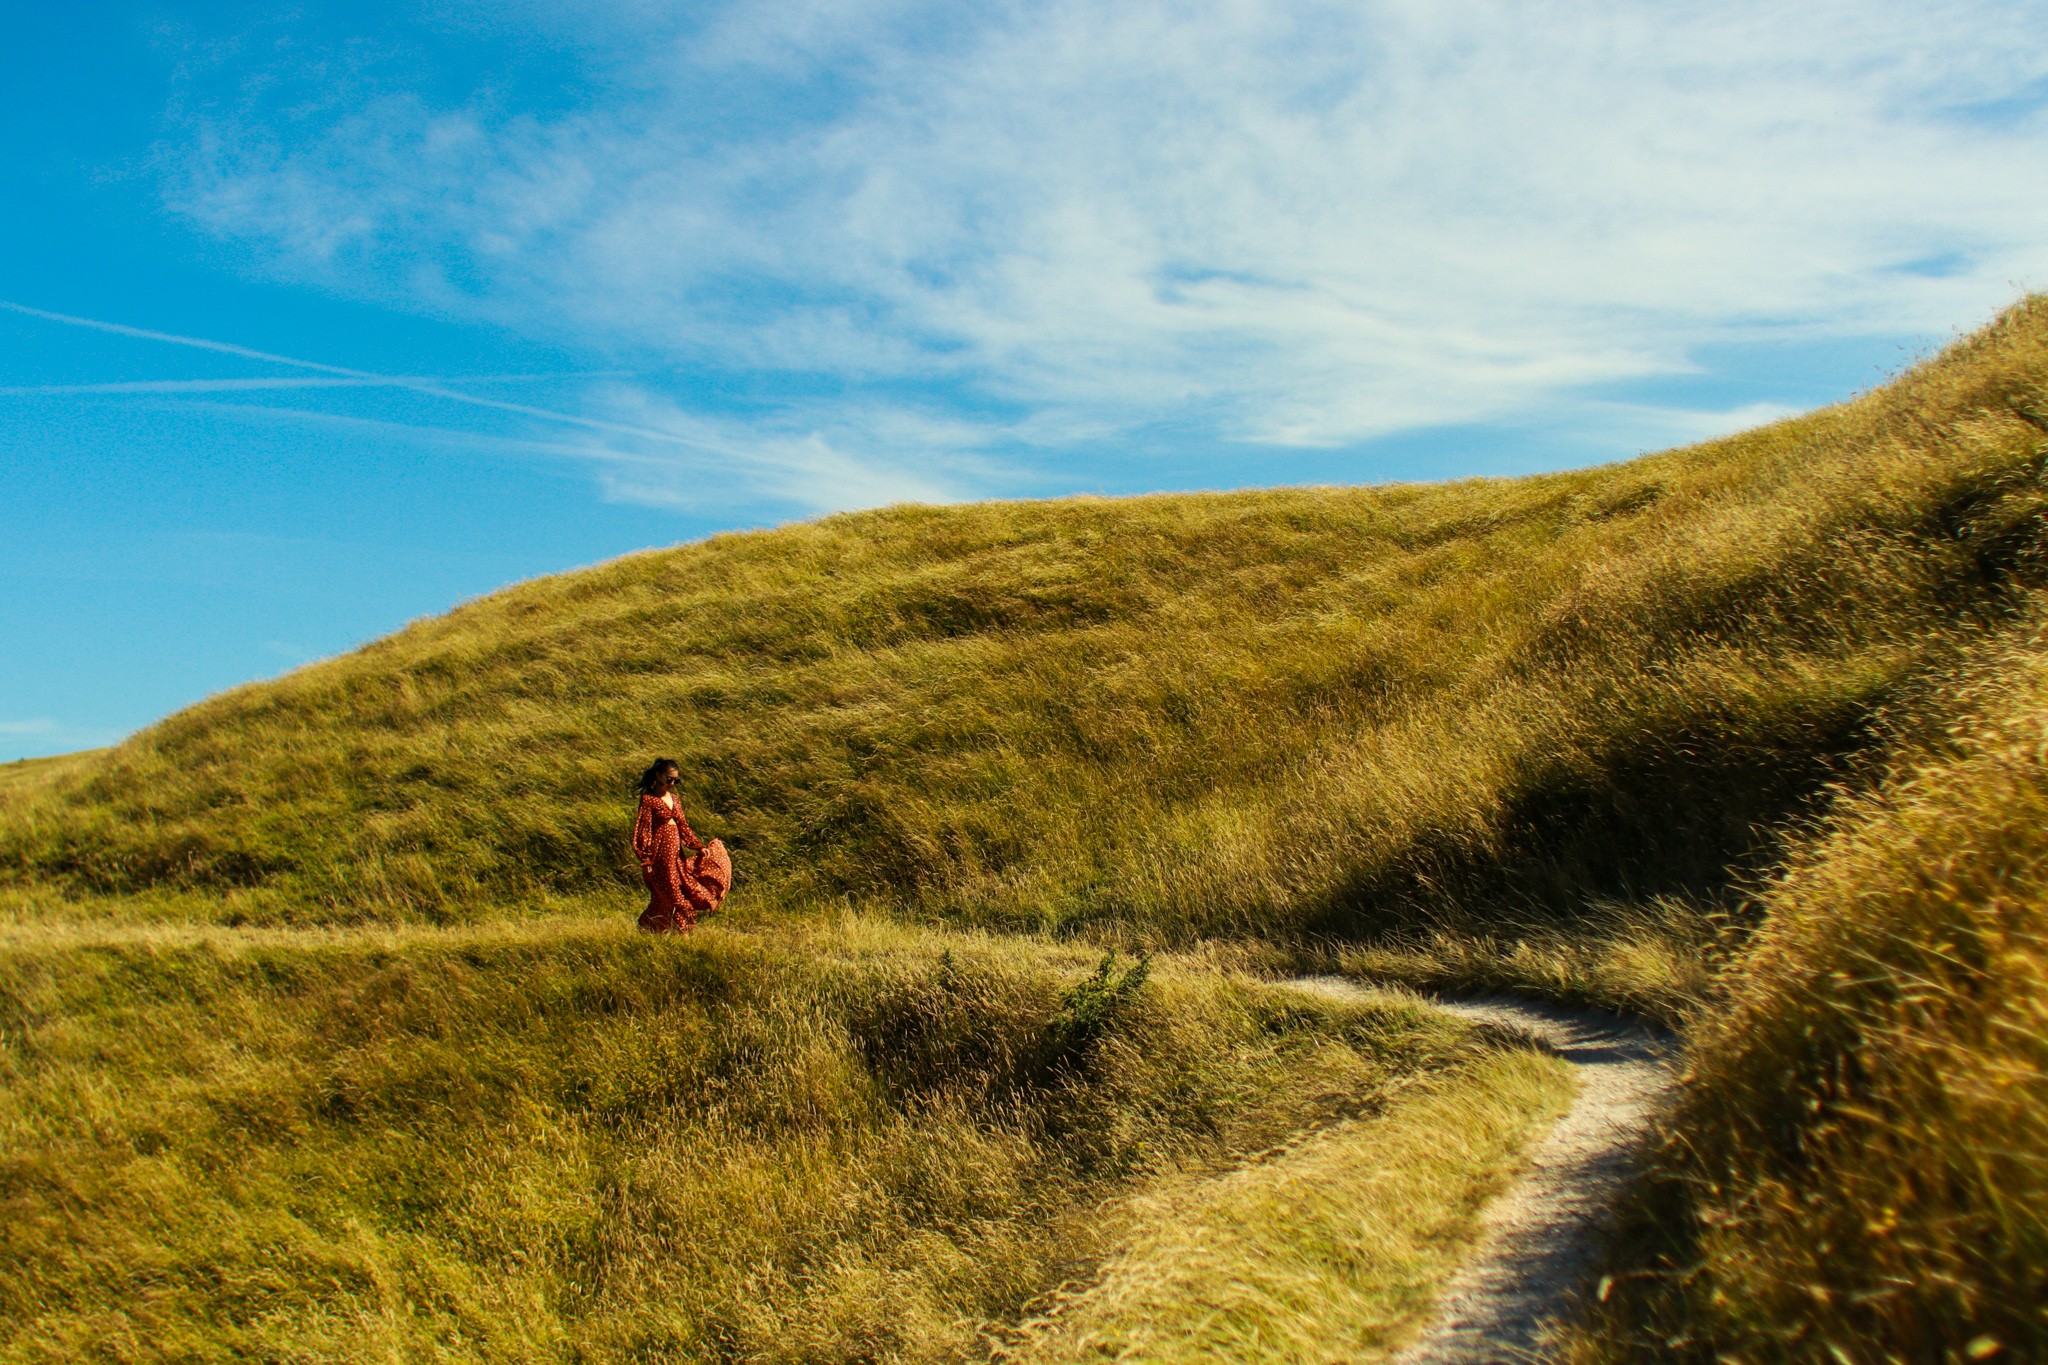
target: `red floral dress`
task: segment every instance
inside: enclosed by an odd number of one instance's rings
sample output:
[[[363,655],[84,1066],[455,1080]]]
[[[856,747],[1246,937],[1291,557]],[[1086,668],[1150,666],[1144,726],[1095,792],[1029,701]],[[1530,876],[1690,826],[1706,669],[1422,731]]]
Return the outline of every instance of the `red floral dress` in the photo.
[[[684,932],[694,927],[698,916],[717,910],[731,887],[732,867],[724,842],[715,838],[707,844],[697,838],[672,798],[642,795],[632,835],[632,847],[652,899],[638,920],[642,930]],[[682,857],[683,846],[691,848],[691,857]]]

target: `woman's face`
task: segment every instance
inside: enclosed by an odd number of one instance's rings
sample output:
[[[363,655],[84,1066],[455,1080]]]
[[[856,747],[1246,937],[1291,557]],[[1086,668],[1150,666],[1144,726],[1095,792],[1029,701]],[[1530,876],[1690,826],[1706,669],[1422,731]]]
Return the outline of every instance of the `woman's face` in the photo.
[[[658,779],[661,791],[665,794],[673,789],[679,779],[679,770],[672,768],[663,772]]]

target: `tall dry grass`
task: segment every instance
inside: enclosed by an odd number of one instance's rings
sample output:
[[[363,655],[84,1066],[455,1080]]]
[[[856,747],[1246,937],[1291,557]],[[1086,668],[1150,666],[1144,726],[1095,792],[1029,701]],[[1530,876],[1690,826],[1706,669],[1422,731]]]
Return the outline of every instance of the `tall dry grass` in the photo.
[[[1201,960],[1161,960],[1138,987],[1125,966],[1091,974],[1087,956],[1021,941],[913,932],[856,921],[764,936],[711,928],[679,943],[573,922],[390,934],[86,932],[0,950],[0,1360],[638,1360],[827,1361],[956,1359],[1103,1248],[1098,1207],[1153,1180],[1226,1166],[1300,1132],[1370,1110],[1403,1078],[1466,1068],[1481,1043],[1399,996],[1352,1006],[1267,987]]]
[[[1580,473],[1445,485],[891,509],[641,555],[502,592],[342,658],[208,701],[61,775],[32,784],[0,781],[0,877],[17,907],[98,895],[103,913],[149,915],[197,891],[209,917],[236,922],[462,922],[551,897],[633,885],[619,848],[630,773],[656,752],[680,758],[691,812],[736,847],[751,893],[767,904],[849,896],[911,914],[1174,943],[1206,933],[1370,932],[1574,919],[1592,901],[1706,903],[1778,856],[1778,834],[1870,750],[1872,716],[1932,681],[2042,578],[2039,419],[2048,372],[2048,300],[2034,300],[1890,386],[1843,406],[1719,442]]]
[[[1435,1073],[1404,1089],[1383,1112],[1320,1132],[1274,1158],[1217,1179],[1177,1182],[1134,1201],[1114,1254],[1086,1285],[1055,1298],[1005,1341],[996,1358],[1017,1365],[1112,1360],[1131,1362],[1260,1361],[1275,1364],[1383,1360],[1419,1332],[1443,1283],[1470,1248],[1480,1207],[1510,1184],[1522,1146],[1569,1105],[1573,1083],[1568,1064],[1530,1050],[1472,1058],[1473,1073]]]
[[[1606,1301],[1577,1343],[1577,1359],[1867,1363],[2048,1358],[2048,637],[2037,633],[1966,670],[1945,731],[1923,739],[1877,792],[1848,799],[1762,896],[1766,918],[1753,946],[1726,972],[1726,999],[1698,1022],[1682,1098],[1637,1204]]]

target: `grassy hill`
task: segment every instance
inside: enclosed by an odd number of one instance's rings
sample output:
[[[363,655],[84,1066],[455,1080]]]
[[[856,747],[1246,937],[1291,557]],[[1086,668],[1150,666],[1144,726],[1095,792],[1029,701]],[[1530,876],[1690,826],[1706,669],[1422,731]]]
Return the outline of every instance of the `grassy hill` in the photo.
[[[618,836],[631,773],[657,751],[682,760],[689,806],[744,854],[751,894],[776,899],[850,895],[997,926],[1129,925],[1168,939],[1227,930],[1352,929],[1499,907],[1569,916],[1590,899],[1711,894],[1774,856],[1765,828],[1799,813],[1877,737],[1877,718],[1935,683],[1973,638],[2010,620],[2040,575],[2038,429],[2027,415],[2041,323],[2029,310],[1871,397],[1737,438],[1584,473],[1446,485],[893,509],[649,553],[502,592],[336,660],[220,696],[9,798],[0,814],[0,874],[77,895],[201,891],[242,922],[451,921],[489,916],[520,900],[626,887]]]
[[[179,1165],[185,1192],[122,1225],[158,1228],[138,1256],[176,1259],[226,1208],[261,1221],[311,1177],[284,1165],[193,1174],[229,1130],[200,1124],[156,1146],[130,1093],[96,1127],[70,1117],[131,1066],[212,1114],[237,1111],[240,1063],[201,1039],[211,1012],[236,1047],[304,1081],[261,1131],[316,1135],[323,1163],[353,1193],[293,1213],[326,1247],[368,1228],[356,1289],[292,1302],[292,1348],[318,1355],[367,1331],[364,1304],[479,1293],[462,1276],[517,1258],[481,1214],[387,1205],[368,1171],[519,1132],[520,1162],[578,1130],[613,1046],[588,1040],[745,1005],[821,1090],[755,1067],[616,1053],[621,1074],[739,1075],[740,1116],[714,1137],[690,1087],[632,1092],[625,1131],[684,1131],[720,1154],[760,1141],[779,1154],[767,1167],[830,1170],[851,1189],[881,1180],[889,1217],[772,1219],[734,1263],[752,1268],[656,1326],[611,1326],[565,1287],[598,1264],[652,1275],[664,1234],[606,1215],[525,1285],[555,1306],[529,1314],[496,1288],[483,1326],[536,1359],[672,1348],[755,1359],[773,1338],[812,1342],[810,1358],[910,1358],[964,1350],[1091,1253],[1061,1219],[1089,1220],[1138,1183],[1240,1159],[1287,1132],[1340,1120],[1316,1080],[1341,1047],[1357,1094],[1404,1074],[1507,1093],[1441,1033],[1431,1045],[1289,1011],[1255,977],[1306,965],[1428,985],[1503,986],[1644,1009],[1696,1037],[1687,1097],[1642,1193],[1631,1260],[1576,1346],[1590,1358],[1961,1359],[1969,1351],[2048,1349],[2041,1133],[2017,1118],[2044,1096],[2039,1001],[2040,747],[2029,749],[2048,616],[2048,300],[2032,299],[1940,356],[1866,397],[1749,434],[1590,471],[1426,486],[891,509],[628,557],[514,588],[272,683],[237,688],[106,751],[0,771],[0,909],[12,1021],[1,1023],[14,1150],[6,1190],[40,1268],[0,1294],[26,1341],[96,1342],[125,1280],[104,1268],[113,1236],[51,1172],[68,1161]],[[701,832],[726,836],[742,869],[732,929],[683,945],[638,945],[614,927],[635,906],[623,842],[632,778],[651,756],[675,756]],[[1015,1062],[1057,1035],[1087,993],[1088,952],[1167,952],[1159,981],[1120,1006],[1120,1028],[1234,1058],[1202,1088],[1141,1048],[1114,1078],[1055,1067],[1057,1101],[1023,1099]],[[1008,1062],[950,1053],[924,1081],[883,1057],[863,994],[979,954],[1010,1002],[945,1027],[1005,1038]],[[1000,1208],[889,1184],[854,1155],[904,1113],[911,1148],[936,1142],[1006,1191]],[[432,1112],[343,1106],[309,1077],[369,1047],[383,1076],[440,1057]],[[529,1177],[621,1208],[623,1155]],[[404,968],[404,996],[442,1002],[351,1033],[367,983]],[[775,1144],[786,1112],[860,1138],[811,1165]],[[916,1285],[884,1325],[814,1315],[876,1283]],[[227,1314],[226,1272],[193,1273],[179,1324]],[[1510,1139],[1445,1192],[1452,1240]],[[1092,1124],[1128,1132],[1137,1154],[1105,1166],[1075,1135]],[[795,1176],[693,1186],[703,1208],[746,1188],[783,1202]],[[1273,1061],[1272,1012],[1305,1020],[1295,1070]],[[500,973],[571,982],[522,1015]],[[366,1118],[412,1135],[404,1161],[360,1144]],[[382,1237],[424,1237],[423,1280]],[[1519,1133],[1552,1101],[1522,1081]],[[314,1269],[276,1271],[277,1294],[308,1293]],[[517,1205],[515,1186],[486,1180],[466,1198]],[[81,1020],[125,1042],[102,1053],[79,1039]],[[948,1279],[949,1257],[1010,1268]],[[753,1329],[732,1316],[773,1283]],[[1047,1194],[1017,1172],[1060,1169]]]

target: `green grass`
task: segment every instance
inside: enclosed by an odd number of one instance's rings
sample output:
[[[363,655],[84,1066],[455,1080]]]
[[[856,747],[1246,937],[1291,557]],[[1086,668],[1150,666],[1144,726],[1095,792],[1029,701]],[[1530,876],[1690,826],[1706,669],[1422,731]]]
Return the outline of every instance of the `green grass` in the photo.
[[[1278,1333],[1282,1305],[1330,1291],[1285,1349],[1398,1337],[1458,1241],[1459,1218],[1552,1100],[1398,997],[1355,1012],[1305,1006],[1254,978],[1317,969],[1436,989],[1504,989],[1630,1009],[1689,1029],[1696,1057],[1602,1302],[1572,1347],[1590,1359],[1934,1359],[2043,1353],[2039,933],[2039,632],[2048,604],[2048,299],[2035,299],[1869,396],[1752,433],[1598,469],[1519,480],[886,510],[652,552],[501,592],[340,658],[218,696],[105,751],[0,768],[0,1086],[6,1350],[15,1359],[951,1359],[983,1354],[1064,1279],[1090,1283],[1069,1321],[1129,1345],[1228,1279],[1249,1287],[1238,1311],[1141,1346],[1164,1359],[1204,1331]],[[1291,1225],[1253,1198],[1228,1238],[1174,1190],[1260,1190],[1315,1154],[1330,1190],[1378,1190],[1401,1161],[1390,1086],[1431,1076],[1459,1157],[1371,1255],[1324,1283],[1330,1202]],[[638,881],[623,849],[634,773],[657,753],[679,759],[692,822],[733,845],[741,879],[722,927],[679,945],[631,936]],[[1105,963],[1104,950],[1159,952],[1149,980]],[[1315,1132],[1281,1162],[1247,1159]]]

